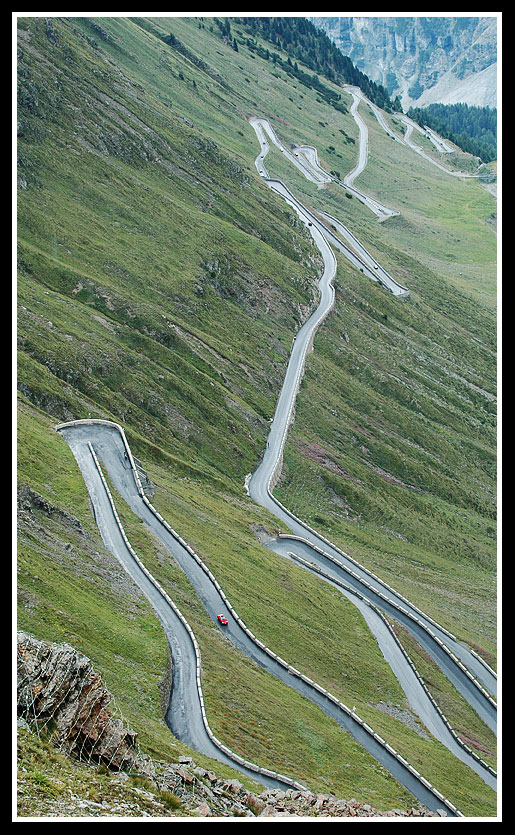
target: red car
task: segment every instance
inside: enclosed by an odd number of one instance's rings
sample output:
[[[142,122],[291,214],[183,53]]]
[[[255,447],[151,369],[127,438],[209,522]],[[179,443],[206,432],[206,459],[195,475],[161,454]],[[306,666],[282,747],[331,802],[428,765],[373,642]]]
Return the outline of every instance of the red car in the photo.
[[[228,620],[227,617],[221,614],[220,613],[217,617],[218,621],[223,625],[227,625],[228,624]]]

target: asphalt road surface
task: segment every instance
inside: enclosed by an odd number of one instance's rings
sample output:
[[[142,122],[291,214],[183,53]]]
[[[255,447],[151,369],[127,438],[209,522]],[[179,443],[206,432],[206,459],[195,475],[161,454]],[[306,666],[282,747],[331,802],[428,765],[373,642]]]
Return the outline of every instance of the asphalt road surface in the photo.
[[[283,449],[308,351],[312,348],[314,335],[333,305],[336,262],[329,240],[335,245],[326,226],[293,196],[283,183],[269,178],[263,163],[269,147],[266,135],[309,180],[320,185],[332,179],[319,165],[316,149],[299,145],[292,154],[278,140],[266,119],[251,120],[262,148],[255,162],[259,174],[293,207],[310,232],[322,256],[325,267],[319,283],[320,304],[294,338],[291,355],[261,464],[248,481],[248,494],[286,524],[300,540],[285,535],[268,544],[279,556],[296,561],[310,571],[312,562],[323,572],[323,581],[333,583],[359,608],[408,698],[410,704],[432,734],[495,789],[496,778],[467,754],[450,733],[375,607],[393,615],[410,629],[422,646],[428,650],[490,728],[496,729],[496,707],[477,683],[494,695],[496,691],[496,676],[465,647],[400,596],[289,513],[272,495],[274,478],[280,470]],[[100,423],[88,422],[60,427],[60,431],[70,446],[88,487],[93,511],[103,540],[150,601],[165,631],[173,661],[173,684],[166,720],[173,733],[193,748],[234,767],[269,786],[289,787],[291,783],[240,766],[215,744],[206,730],[197,683],[197,661],[190,631],[136,561],[122,535],[91,450],[98,456],[117,490],[133,510],[161,540],[190,579],[214,624],[220,611],[226,613],[226,601],[219,588],[193,558],[187,546],[174,537],[141,498],[119,430]],[[243,623],[229,613],[224,633],[247,656],[321,707],[329,715],[333,717],[429,809],[442,809],[442,802],[419,779],[357,722],[322,693],[289,671],[248,635]],[[341,223],[325,216],[350,244],[352,255],[369,268],[371,277],[383,282],[391,278],[367,252]],[[360,97],[353,92],[353,114],[359,126],[361,139],[358,164],[344,182],[353,189],[353,181],[366,164],[368,132],[357,112]],[[472,681],[452,659],[435,637],[463,662],[478,682]],[[376,214],[393,211],[372,200]],[[381,124],[390,133],[381,114],[375,113]]]
[[[160,539],[187,575],[213,621],[217,624],[217,614],[227,610],[225,602],[212,582],[188,552],[148,508],[139,493],[122,439],[117,429],[100,423],[89,422],[64,425],[58,429],[69,445],[79,465],[89,492],[96,521],[105,544],[119,560],[150,601],[163,626],[172,654],[174,675],[170,702],[166,718],[172,733],[193,748],[243,771],[266,785],[290,787],[287,783],[263,777],[238,765],[216,747],[204,730],[196,681],[196,667],[190,639],[183,625],[136,564],[121,535],[103,484],[98,474],[89,445],[93,448],[117,491],[133,510]],[[228,614],[228,626],[219,628],[246,655],[320,707],[326,714],[334,719],[376,758],[394,777],[431,810],[446,809],[450,817],[454,814],[412,772],[383,746],[361,725],[315,688],[289,672],[250,639],[237,621]]]

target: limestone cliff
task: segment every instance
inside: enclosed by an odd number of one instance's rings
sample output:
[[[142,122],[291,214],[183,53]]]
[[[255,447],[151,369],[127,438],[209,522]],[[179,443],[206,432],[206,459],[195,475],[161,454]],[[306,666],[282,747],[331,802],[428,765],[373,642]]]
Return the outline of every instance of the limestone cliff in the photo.
[[[496,107],[497,53],[497,17],[315,17],[310,19],[316,26],[324,31],[360,70],[387,89],[392,98],[398,95],[405,109],[437,102],[447,104],[462,102],[470,105]]]

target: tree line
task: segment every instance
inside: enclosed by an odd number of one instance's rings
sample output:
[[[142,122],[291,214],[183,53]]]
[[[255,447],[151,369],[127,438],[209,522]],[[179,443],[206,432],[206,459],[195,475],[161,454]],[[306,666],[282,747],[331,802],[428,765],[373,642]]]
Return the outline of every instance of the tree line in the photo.
[[[483,162],[487,163],[497,159],[497,109],[486,107],[472,106],[462,103],[448,105],[440,104],[432,104],[422,108],[411,107],[408,111],[407,115],[422,127],[426,125],[435,131],[441,136],[448,139],[463,150],[481,158]]]
[[[286,63],[288,72],[292,66],[297,77],[304,84],[306,74],[299,70],[296,62],[300,62],[314,72],[337,84],[347,83],[358,86],[370,100],[386,111],[391,112],[400,108],[400,102],[392,102],[386,89],[381,85],[372,81],[366,75],[356,68],[350,59],[342,53],[326,34],[317,29],[311,22],[304,18],[273,17],[269,18],[251,17],[233,18],[247,33],[254,37],[259,36],[289,55],[289,62],[281,62],[283,70]],[[319,79],[310,85],[315,87],[334,104],[338,99],[328,88],[324,88]],[[225,35],[231,37],[226,28]],[[276,53],[275,60],[280,60]]]

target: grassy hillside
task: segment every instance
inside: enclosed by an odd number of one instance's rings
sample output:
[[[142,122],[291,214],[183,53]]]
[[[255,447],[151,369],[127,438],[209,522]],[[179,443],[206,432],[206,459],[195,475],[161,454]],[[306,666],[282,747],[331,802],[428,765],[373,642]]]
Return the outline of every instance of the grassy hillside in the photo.
[[[246,623],[267,645],[344,700],[467,814],[495,814],[495,797],[479,778],[432,739],[384,712],[383,704],[409,706],[359,612],[341,595],[259,545],[253,529],[278,523],[245,497],[242,480],[259,463],[295,331],[314,306],[321,259],[297,218],[261,183],[253,164],[258,142],[247,120],[253,114],[268,116],[284,141],[317,145],[324,167],[348,171],[355,165],[357,130],[353,119],[246,47],[246,35],[233,25],[238,52],[209,19],[23,19],[19,21],[18,337],[19,441],[18,473],[29,505],[19,521],[19,626],[43,639],[68,640],[93,660],[149,754],[165,758],[186,748],[169,734],[162,718],[159,684],[166,671],[166,643],[150,607],[103,546],[90,511],[86,488],[66,443],[51,430],[58,421],[91,416],[118,421],[156,486],[154,504],[210,566]],[[369,187],[403,214],[382,224],[335,185],[317,192],[271,151],[269,170],[284,177],[301,198],[343,220],[412,294],[400,303],[339,261],[337,306],[315,339],[277,494],[286,504],[495,662],[495,418],[494,231],[486,220],[495,203],[476,183],[454,181],[393,144],[370,120],[370,163],[357,187]],[[382,809],[411,805],[411,796],[346,734],[312,705],[241,656],[216,629],[174,561],[116,497],[132,544],[187,617],[201,647],[208,718],[215,734],[246,757],[308,783],[312,789],[360,799]],[[480,747],[492,746],[486,728],[475,729]],[[449,214],[448,199],[458,214],[455,225]],[[383,191],[386,176],[396,190]]]

